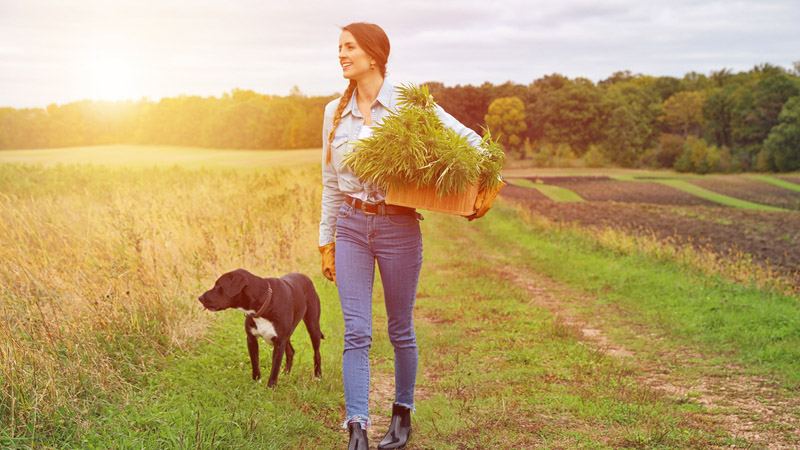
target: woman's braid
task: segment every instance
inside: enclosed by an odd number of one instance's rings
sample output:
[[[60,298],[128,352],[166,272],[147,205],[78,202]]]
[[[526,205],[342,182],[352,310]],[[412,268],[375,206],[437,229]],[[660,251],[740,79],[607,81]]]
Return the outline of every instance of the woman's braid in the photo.
[[[354,80],[351,80],[347,88],[341,98],[334,114],[332,127],[328,137],[328,145],[326,155],[326,164],[331,163],[331,145],[335,135],[335,131],[341,120],[341,116],[344,109],[349,102],[358,83]]]

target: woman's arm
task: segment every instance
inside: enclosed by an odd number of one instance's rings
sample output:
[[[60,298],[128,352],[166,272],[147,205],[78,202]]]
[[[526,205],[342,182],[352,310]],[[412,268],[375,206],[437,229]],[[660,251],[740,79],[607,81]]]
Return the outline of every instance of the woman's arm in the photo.
[[[481,148],[481,142],[482,138],[473,130],[464,125],[451,115],[444,110],[441,106],[436,105],[435,110],[437,115],[442,122],[444,126],[452,129],[460,136],[465,137],[470,146],[477,149]]]
[[[325,115],[323,122],[322,139],[322,182],[323,186],[321,210],[321,219],[319,229],[319,247],[335,242],[335,235],[336,219],[338,211],[345,199],[345,195],[339,190],[338,177],[338,172],[333,161],[326,163],[326,157],[328,150],[328,137],[332,123],[332,111],[329,115],[329,108],[326,108]]]

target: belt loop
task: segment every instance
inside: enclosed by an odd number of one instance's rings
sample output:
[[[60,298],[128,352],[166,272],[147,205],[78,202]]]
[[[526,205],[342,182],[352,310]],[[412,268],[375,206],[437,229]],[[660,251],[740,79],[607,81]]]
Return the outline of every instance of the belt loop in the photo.
[[[378,204],[378,214],[382,216],[386,216],[385,206],[385,202],[382,202]]]

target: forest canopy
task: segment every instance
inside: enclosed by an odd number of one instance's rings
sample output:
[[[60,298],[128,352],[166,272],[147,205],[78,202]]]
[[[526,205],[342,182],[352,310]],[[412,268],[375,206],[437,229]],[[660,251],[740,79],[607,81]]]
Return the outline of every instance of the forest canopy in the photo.
[[[800,170],[800,62],[791,71],[767,63],[739,73],[724,68],[706,75],[690,71],[683,78],[645,75],[622,71],[596,83],[582,77],[572,79],[558,74],[546,75],[526,85],[515,83],[447,86],[438,82],[425,82],[438,104],[459,120],[482,135],[487,127],[499,138],[510,158],[531,159],[538,165],[557,165],[580,159],[590,166],[612,165],[626,167],[670,168],[695,172],[782,171]],[[283,97],[260,94],[250,90],[236,89],[219,97],[178,96],[154,101],[148,100],[113,102],[86,100],[44,108],[0,108],[0,149],[44,148],[109,144],[179,145],[236,149],[296,149],[322,146],[321,125],[324,105],[339,95],[308,97],[295,88],[289,96]]]

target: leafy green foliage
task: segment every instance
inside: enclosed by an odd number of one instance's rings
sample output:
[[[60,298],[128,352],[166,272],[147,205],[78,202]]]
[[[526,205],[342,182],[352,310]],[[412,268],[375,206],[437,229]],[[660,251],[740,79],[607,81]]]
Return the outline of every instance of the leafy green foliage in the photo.
[[[770,133],[764,144],[764,150],[779,171],[787,171],[800,170],[800,96],[795,96],[786,102],[779,116],[780,123],[771,129]]]
[[[488,112],[485,117],[486,124],[489,129],[499,131],[498,139],[505,149],[519,154],[523,149],[522,133],[526,131],[527,127],[525,120],[525,106],[521,99],[517,97],[502,97],[495,100],[490,104]]]
[[[482,140],[480,149],[472,148],[466,139],[442,124],[436,113],[437,105],[425,86],[403,85],[400,89],[400,108],[390,113],[375,130],[371,137],[355,142],[355,151],[343,156],[343,165],[349,168],[362,179],[387,188],[411,185],[416,187],[435,186],[438,195],[461,194],[471,185],[479,182],[488,187],[496,187],[505,157],[497,142],[487,132]]]

